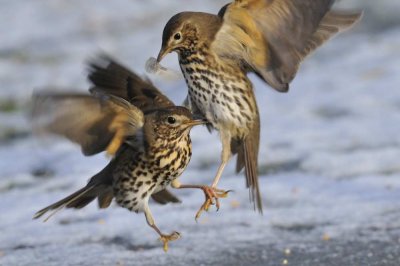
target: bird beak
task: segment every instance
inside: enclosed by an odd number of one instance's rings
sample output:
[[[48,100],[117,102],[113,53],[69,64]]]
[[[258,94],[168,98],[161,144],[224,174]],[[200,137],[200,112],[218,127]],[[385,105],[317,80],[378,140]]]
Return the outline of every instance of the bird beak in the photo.
[[[205,124],[208,122],[206,119],[194,119],[196,120],[191,120],[186,123],[185,124],[189,126],[193,126]]]
[[[168,46],[162,46],[157,58],[157,63],[160,63],[163,58],[169,53],[172,51],[170,50],[172,49],[168,48]]]

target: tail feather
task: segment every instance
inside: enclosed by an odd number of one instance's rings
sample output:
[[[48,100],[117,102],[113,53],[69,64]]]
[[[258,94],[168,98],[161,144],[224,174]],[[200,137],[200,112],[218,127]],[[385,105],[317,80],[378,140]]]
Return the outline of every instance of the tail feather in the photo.
[[[242,171],[242,170],[245,166],[245,160],[244,149],[242,148],[243,144],[244,143],[236,143],[235,146],[236,146],[235,149],[232,149],[232,154],[238,153],[237,154],[236,171],[236,173],[238,173]],[[247,184],[247,188],[248,187],[248,183],[247,182],[246,186]],[[232,144],[231,146],[233,146]]]
[[[163,190],[156,193],[151,196],[153,200],[160,204],[164,205],[168,203],[181,203],[181,201],[173,194],[168,190],[166,189]]]
[[[253,149],[251,141],[245,140],[244,143],[244,148],[245,168],[245,172],[247,183],[248,188],[249,186],[250,192],[250,198],[254,205],[254,209],[259,211],[262,215],[263,212],[262,207],[262,200],[259,185],[258,174],[258,170],[257,155],[251,150]]]
[[[113,193],[111,186],[110,189],[108,189],[104,192],[99,195],[98,198],[98,204],[99,208],[104,209],[109,207],[112,201],[114,196]]]
[[[258,177],[258,161],[259,143],[260,135],[259,118],[254,122],[253,126],[249,132],[251,132],[244,139],[238,142],[232,142],[233,146],[236,148],[231,151],[237,152],[237,156],[236,173],[240,172],[243,168],[245,169],[246,185],[249,189],[250,196],[250,200],[254,203],[254,209],[259,211],[259,213],[263,214],[262,205],[262,200],[259,186]]]
[[[80,209],[86,206],[91,202],[98,196],[96,195],[87,195],[85,194],[75,200],[74,200],[65,206],[67,208],[73,208]]]
[[[109,206],[113,198],[112,183],[112,174],[115,168],[116,160],[114,159],[101,171],[95,175],[91,178],[86,186],[63,199],[39,211],[34,215],[33,219],[38,219],[46,213],[52,211],[48,217],[44,220],[46,221],[56,213],[63,208],[73,208],[80,209],[86,206],[91,202],[98,197],[99,204],[100,208],[105,208]],[[124,146],[126,148],[121,148],[121,152],[127,148]]]
[[[89,202],[95,198],[92,193],[96,186],[86,186],[63,199],[55,203],[50,205],[35,213],[34,217],[32,218],[37,219],[41,217],[45,214],[50,211],[52,211],[49,215],[44,221],[46,221],[50,218],[60,210],[65,207],[70,208],[82,208],[82,207],[87,205]],[[88,203],[87,200],[90,198],[91,199]],[[86,205],[81,205],[84,204]]]

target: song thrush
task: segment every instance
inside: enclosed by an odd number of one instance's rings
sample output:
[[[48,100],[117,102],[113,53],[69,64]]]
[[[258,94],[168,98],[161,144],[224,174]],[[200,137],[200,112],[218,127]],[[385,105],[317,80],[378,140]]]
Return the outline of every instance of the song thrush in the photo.
[[[188,95],[187,102],[192,111],[202,115],[219,131],[222,144],[221,162],[211,188],[216,188],[225,166],[233,153],[238,155],[236,171],[240,172],[244,167],[247,185],[250,189],[250,197],[255,206],[262,214],[262,201],[259,189],[257,167],[260,127],[259,114],[251,82],[246,74],[252,71],[273,88],[281,92],[288,91],[290,82],[294,79],[299,66],[304,58],[336,33],[348,28],[361,18],[361,13],[357,12],[350,13],[330,10],[334,0],[237,0],[224,6],[217,15],[199,12],[184,12],[174,15],[167,23],[163,31],[162,46],[157,59],[159,63],[165,55],[174,51],[178,54],[180,66],[188,86]],[[208,198],[199,211],[207,210],[213,199]]]
[[[42,93],[34,97],[33,116],[36,122],[37,129],[61,135],[81,145],[84,155],[91,155],[104,151],[114,156],[110,163],[101,171],[92,177],[86,186],[67,197],[37,212],[34,218],[38,218],[50,210],[55,210],[46,220],[63,207],[81,209],[97,198],[100,208],[107,208],[115,197],[118,205],[135,212],[144,212],[147,222],[159,235],[164,244],[164,250],[168,249],[168,242],[179,238],[179,233],[163,234],[156,225],[149,208],[148,202],[150,195],[158,203],[179,202],[179,200],[165,188],[182,173],[188,164],[191,157],[191,140],[188,132],[193,126],[204,123],[204,120],[194,120],[188,108],[176,106],[153,85],[114,61],[103,56],[101,63],[92,63],[89,78],[94,85],[90,90],[92,95],[65,93]],[[196,188],[207,189],[202,186],[190,186]]]

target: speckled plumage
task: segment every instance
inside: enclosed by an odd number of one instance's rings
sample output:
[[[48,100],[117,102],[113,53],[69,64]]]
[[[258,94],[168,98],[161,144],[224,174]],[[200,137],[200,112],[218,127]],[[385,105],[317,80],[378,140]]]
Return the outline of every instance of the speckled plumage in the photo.
[[[129,70],[107,57],[103,57],[97,62],[91,64],[89,78],[94,86],[90,89],[92,96],[66,93],[62,94],[46,93],[35,96],[33,116],[36,120],[50,115],[50,119],[44,119],[45,123],[39,129],[64,136],[81,145],[83,152],[88,155],[94,154],[105,150],[114,157],[103,170],[91,178],[85,187],[65,198],[37,212],[34,218],[38,218],[51,210],[55,210],[50,216],[63,207],[72,208],[83,208],[97,197],[100,208],[107,208],[115,197],[117,204],[133,212],[144,212],[148,223],[160,236],[166,251],[168,242],[179,238],[179,233],[175,232],[169,235],[163,234],[156,225],[150,210],[148,202],[150,197],[161,204],[180,201],[166,189],[171,183],[183,173],[191,158],[191,142],[189,134],[191,128],[196,125],[203,124],[205,120],[194,120],[190,111],[184,107],[176,106],[150,83],[145,81]]]
[[[235,0],[221,8],[217,15],[200,12],[182,12],[175,15],[165,25],[162,38],[162,45],[156,61],[160,62],[165,55],[174,51],[178,53],[180,66],[188,87],[188,97],[186,102],[193,112],[204,116],[220,134],[222,145],[221,162],[211,187],[216,188],[224,169],[232,154],[238,154],[236,167],[237,173],[244,168],[247,185],[250,189],[250,197],[258,211],[262,213],[262,203],[257,173],[260,130],[259,114],[252,84],[246,74],[253,72],[274,89],[281,92],[288,92],[289,84],[294,78],[303,59],[335,34],[353,25],[361,16],[360,11],[352,13],[330,10],[335,0],[282,0],[278,1],[262,0]],[[205,205],[209,206],[209,198]]]
[[[188,95],[192,105],[196,106],[199,110],[216,129],[221,130],[223,126],[231,129],[232,135],[236,138],[242,138],[249,134],[249,130],[258,118],[257,106],[255,102],[255,98],[253,94],[252,85],[247,76],[238,69],[218,63],[207,51],[206,47],[200,48],[197,53],[188,56],[182,55],[179,56],[179,62],[186,81],[188,85]]]
[[[190,128],[182,132],[170,132],[169,128],[163,128],[156,124],[154,130],[157,134],[153,143],[146,148],[143,146],[129,146],[122,150],[118,155],[118,163],[115,168],[113,175],[113,189],[116,202],[121,206],[136,212],[143,212],[147,207],[148,200],[152,194],[163,190],[175,179],[180,176],[190,161],[191,155],[191,142],[188,132]]]

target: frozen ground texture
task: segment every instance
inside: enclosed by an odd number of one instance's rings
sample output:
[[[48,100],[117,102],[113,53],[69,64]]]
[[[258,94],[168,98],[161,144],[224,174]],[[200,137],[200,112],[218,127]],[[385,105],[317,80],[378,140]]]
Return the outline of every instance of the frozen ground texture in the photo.
[[[131,0],[99,1],[22,0],[2,2],[0,6],[0,222],[0,265],[283,265],[400,265],[400,33],[398,12],[400,5],[395,1],[341,1],[340,5],[367,9],[364,21],[358,28],[335,39],[307,60],[293,83],[289,94],[277,94],[254,78],[262,120],[262,138],[260,159],[261,185],[266,214],[261,216],[252,211],[243,177],[235,175],[233,162],[226,170],[220,186],[235,191],[222,204],[221,211],[205,213],[196,225],[193,216],[204,198],[200,192],[191,191],[179,192],[183,204],[165,206],[151,205],[159,226],[165,231],[179,230],[183,236],[181,240],[171,243],[169,252],[165,254],[153,231],[146,226],[144,217],[116,207],[101,211],[93,204],[80,211],[65,210],[45,224],[31,219],[34,212],[83,186],[88,178],[102,168],[107,162],[103,155],[85,159],[75,145],[61,140],[51,141],[34,138],[29,131],[29,119],[24,115],[32,89],[47,86],[85,91],[88,85],[85,80],[84,61],[100,51],[106,51],[142,74],[146,58],[157,54],[163,25],[170,16],[184,9],[216,12],[225,1],[135,1]],[[216,134],[209,135],[204,128],[193,130],[194,154],[189,168],[181,178],[187,182],[207,183],[211,181],[219,160],[219,142]],[[177,102],[182,101],[187,91],[182,80],[164,80],[152,77],[161,88]],[[166,61],[168,66],[178,69],[175,56],[171,54]]]

